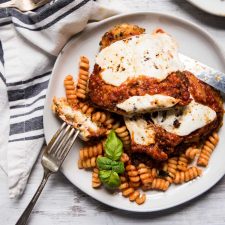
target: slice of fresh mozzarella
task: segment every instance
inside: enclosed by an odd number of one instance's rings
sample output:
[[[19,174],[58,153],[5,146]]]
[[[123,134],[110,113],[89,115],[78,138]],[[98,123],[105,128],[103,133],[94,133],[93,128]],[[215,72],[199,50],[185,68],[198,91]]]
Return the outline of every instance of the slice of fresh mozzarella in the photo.
[[[155,132],[151,125],[148,124],[147,121],[140,117],[135,119],[136,118],[128,119],[130,118],[125,118],[125,123],[130,134],[131,138],[132,141],[136,144],[148,146],[148,145],[156,143],[155,142]]]
[[[134,78],[143,75],[148,77],[155,78],[160,81],[164,79],[172,72],[180,70],[183,70],[183,65],[180,60],[178,54],[178,47],[176,42],[171,36],[166,33],[154,33],[152,34],[143,34],[118,41],[105,48],[99,52],[96,58],[96,63],[100,66],[102,70],[101,75],[103,80],[108,84],[115,86],[119,86],[129,78]]]
[[[172,107],[179,102],[179,100],[172,97],[159,94],[153,95],[146,94],[143,96],[133,96],[129,98],[123,102],[118,104],[117,105],[118,108],[123,110],[127,112],[128,114],[141,113],[158,110]]]
[[[216,112],[209,107],[192,100],[188,105],[182,108],[178,109],[171,109],[167,111],[162,112],[158,112],[158,115],[156,116],[155,117],[153,113],[152,119],[154,123],[155,124],[160,126],[168,132],[181,136],[185,136],[200,128],[201,128],[213,121],[216,117]]]

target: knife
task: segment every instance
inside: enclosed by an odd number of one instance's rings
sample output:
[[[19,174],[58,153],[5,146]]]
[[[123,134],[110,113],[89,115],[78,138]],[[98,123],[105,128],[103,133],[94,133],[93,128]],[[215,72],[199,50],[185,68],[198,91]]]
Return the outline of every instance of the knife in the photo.
[[[225,74],[204,64],[187,56],[180,53],[179,54],[180,59],[184,65],[184,70],[187,70],[194,74],[197,78],[208,84],[216,89],[221,91],[221,92],[225,93]]]

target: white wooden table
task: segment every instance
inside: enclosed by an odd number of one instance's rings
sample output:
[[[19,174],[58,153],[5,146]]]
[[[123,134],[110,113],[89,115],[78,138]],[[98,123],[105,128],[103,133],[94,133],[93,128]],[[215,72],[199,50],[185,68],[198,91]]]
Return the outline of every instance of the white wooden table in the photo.
[[[209,224],[220,225],[225,225],[225,177],[209,191],[201,196],[181,206],[164,211],[155,213],[151,213],[139,214],[126,212],[115,209],[98,202],[75,188],[61,173],[51,177],[46,187],[33,212],[30,220],[30,224],[39,225],[53,225],[74,224],[85,225],[89,224],[94,225],[109,224],[107,225],[140,224],[169,225],[205,225]],[[225,49],[225,18],[216,17],[205,13],[197,9],[184,0],[120,0],[126,3],[127,7],[134,10],[147,10],[164,12],[183,17],[200,25],[211,33],[222,47]],[[30,200],[40,182],[43,172],[39,162],[37,163],[32,173],[24,195],[20,200],[12,200],[8,199],[7,181],[6,177],[0,169],[0,224],[3,225],[15,224],[20,215]]]

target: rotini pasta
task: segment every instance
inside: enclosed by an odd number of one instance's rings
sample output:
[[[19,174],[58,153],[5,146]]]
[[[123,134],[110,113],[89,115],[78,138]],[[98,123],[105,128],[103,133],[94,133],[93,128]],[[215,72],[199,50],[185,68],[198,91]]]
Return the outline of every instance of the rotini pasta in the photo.
[[[77,86],[77,97],[81,99],[86,99],[87,95],[87,90],[89,75],[89,59],[84,56],[83,55],[80,59],[79,72],[79,74]]]
[[[66,94],[67,102],[72,106],[76,105],[77,103],[77,99],[75,86],[73,78],[71,75],[69,75],[65,77],[64,81],[64,85]]]
[[[94,107],[90,106],[88,103],[80,102],[79,105],[80,110],[85,114],[91,116],[94,111],[95,111]]]
[[[173,178],[169,175],[168,168],[168,162],[167,162],[163,164],[163,168],[162,171],[166,173],[166,177],[164,174],[164,179],[170,182],[171,183],[173,183]]]
[[[123,175],[125,174],[121,175],[120,176],[120,182],[123,183],[127,182],[127,178]]]
[[[141,185],[140,180],[140,179],[137,169],[134,165],[128,164],[130,165],[127,165],[125,169],[129,179],[129,186],[133,188],[137,188]]]
[[[177,169],[180,171],[186,171],[188,166],[188,160],[185,155],[186,154],[181,154],[178,159],[177,164]]]
[[[121,191],[123,196],[125,197],[129,197],[129,199],[131,202],[135,202],[134,201],[138,204],[139,204],[139,205],[144,203],[146,199],[146,195],[144,194],[140,195],[140,191],[138,190],[136,190],[132,187],[130,187],[128,182],[123,182],[125,183],[121,183],[121,186],[120,184],[119,188]]]
[[[138,172],[141,180],[142,186],[142,188],[146,188],[151,187],[151,184],[153,180],[153,177],[151,171],[149,169],[145,164],[142,163],[138,165]]]
[[[94,168],[92,174],[92,187],[95,188],[99,188],[101,185],[102,184],[100,179],[99,176],[99,172],[98,168]]]
[[[121,126],[121,125],[120,121],[115,121],[111,124],[111,128],[108,129],[106,133],[108,135],[109,134],[111,130],[115,130]]]
[[[102,155],[103,151],[103,143],[102,141],[99,143],[94,145],[81,148],[79,154],[81,160],[86,160],[84,159],[95,157],[99,155]]]
[[[78,165],[79,169],[84,169],[82,168],[86,169],[93,168],[96,166],[96,161],[97,157],[91,157],[93,158],[88,158],[83,160],[79,159],[78,161]]]
[[[126,163],[130,160],[129,156],[125,153],[123,152],[121,156],[120,161],[124,162],[125,163]]]
[[[189,147],[185,152],[185,155],[188,159],[193,160],[195,159],[196,155],[200,154],[199,153],[199,149],[193,147]]]
[[[206,167],[207,166],[211,155],[217,144],[219,140],[219,137],[217,133],[215,131],[208,139],[204,144],[200,153],[197,163],[198,166],[201,166]]]
[[[169,188],[170,182],[166,180],[159,178],[154,178],[152,182],[151,190],[152,189],[154,190],[165,191]]]
[[[178,158],[177,157],[173,157],[168,159],[167,168],[168,175],[173,178],[174,178],[176,173],[177,167]]]
[[[140,177],[137,169],[134,165],[127,165],[126,168],[125,168],[130,181],[134,183],[136,183],[140,181]]]
[[[107,117],[106,113],[98,111],[98,112],[93,113],[92,117],[92,121],[94,122],[98,122],[103,123],[106,121]]]
[[[112,129],[113,125],[115,121],[110,114],[111,113],[99,111],[92,114],[92,120],[93,122],[97,122],[103,125],[108,129]]]
[[[129,148],[130,144],[130,136],[126,126],[121,126],[123,127],[119,127],[115,129],[115,131],[117,135],[121,140],[123,143],[124,148],[127,149]]]
[[[144,193],[141,195],[137,198],[136,198],[135,202],[139,205],[143,204],[146,200],[146,194]]]
[[[157,177],[159,173],[159,170],[156,168],[151,168],[150,171],[153,178]]]
[[[201,175],[201,169],[198,168],[194,166],[189,168],[184,172],[182,170],[181,172],[177,171],[175,175],[174,183],[176,184],[180,184],[192,180]]]
[[[120,127],[120,123],[121,122],[117,121],[112,124],[112,128],[111,129],[115,130]]]

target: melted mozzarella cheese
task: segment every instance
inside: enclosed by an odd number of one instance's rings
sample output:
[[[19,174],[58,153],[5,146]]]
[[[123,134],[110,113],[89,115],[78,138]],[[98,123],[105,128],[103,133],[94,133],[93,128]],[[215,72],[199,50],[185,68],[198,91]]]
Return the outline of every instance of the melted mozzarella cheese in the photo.
[[[147,94],[143,96],[133,96],[124,101],[124,102],[117,104],[117,107],[125,111],[130,114],[135,113],[141,113],[148,112],[154,110],[159,110],[163,108],[169,108],[173,106],[178,103],[179,100],[176,100],[175,98],[168,96],[158,94],[154,95],[151,95]]]
[[[156,33],[152,34],[144,34],[136,36],[131,37],[127,39],[121,40],[114,43],[100,51],[96,58],[96,63],[100,66],[102,70],[101,75],[103,80],[107,83],[115,86],[119,86],[129,78],[133,78],[142,75],[157,79],[160,81],[164,79],[172,72],[180,70],[183,70],[183,65],[179,59],[178,54],[178,47],[176,43],[173,38],[169,35],[165,33]]]
[[[152,119],[154,123],[160,126],[168,132],[181,136],[185,136],[200,128],[201,128],[213,121],[216,117],[216,112],[209,107],[196,102],[193,99],[192,102],[179,111],[176,109],[172,109],[165,112],[158,112],[158,116],[154,117],[152,115]]]
[[[134,142],[134,143],[147,146],[155,143],[155,134],[154,130],[144,119],[140,118],[136,119],[132,119],[126,118],[125,121],[125,123],[129,132],[131,136],[131,138]]]

